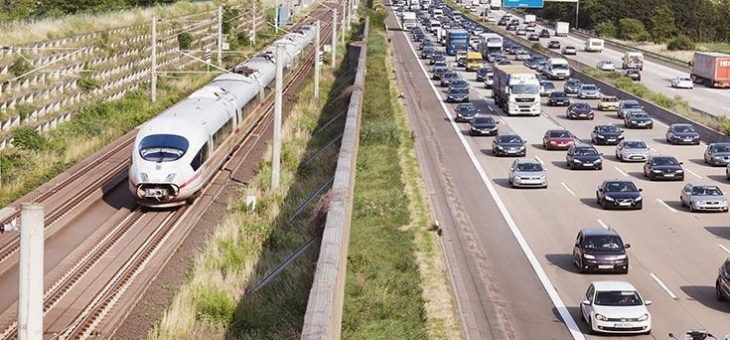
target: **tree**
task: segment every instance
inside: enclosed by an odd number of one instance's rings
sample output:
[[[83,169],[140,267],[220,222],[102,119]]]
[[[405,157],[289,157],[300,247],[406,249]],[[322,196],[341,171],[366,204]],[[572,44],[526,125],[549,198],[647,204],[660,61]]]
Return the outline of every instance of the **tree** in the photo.
[[[618,34],[620,39],[635,41],[642,41],[647,40],[650,36],[646,30],[644,24],[640,21],[636,19],[630,18],[623,18],[619,20],[618,30]]]
[[[595,27],[595,31],[598,36],[605,37],[609,37],[613,38],[617,37],[617,29],[613,22],[609,21],[605,21],[600,23]]]
[[[694,50],[696,47],[695,43],[688,37],[684,35],[680,34],[675,38],[670,41],[667,46],[667,50]]]
[[[656,8],[650,18],[652,40],[655,42],[662,42],[672,37],[676,34],[677,30],[675,23],[675,14],[667,5],[663,5]]]

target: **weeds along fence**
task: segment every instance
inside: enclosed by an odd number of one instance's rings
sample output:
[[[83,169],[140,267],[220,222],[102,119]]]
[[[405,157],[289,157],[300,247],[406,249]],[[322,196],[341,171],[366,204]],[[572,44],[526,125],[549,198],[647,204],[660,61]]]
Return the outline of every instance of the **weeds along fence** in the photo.
[[[151,67],[151,22],[98,32],[16,46],[4,47],[0,50],[0,150],[12,144],[13,129],[22,126],[29,126],[41,132],[47,131],[66,121],[89,105],[122,97],[127,91],[137,88],[149,80]],[[188,69],[197,62],[178,53],[181,44],[178,40],[179,33],[187,33],[189,50],[202,51],[209,49],[216,52],[218,25],[217,10],[169,18],[157,23],[157,69],[163,71]],[[253,11],[247,9],[230,19],[230,32],[249,32],[253,27]],[[256,12],[256,30],[266,29],[263,10]],[[199,53],[193,53],[199,57],[204,57]]]
[[[350,230],[356,167],[359,141],[360,124],[366,67],[367,47],[369,28],[369,18],[366,18],[363,33],[355,78],[354,87],[347,110],[345,126],[336,167],[334,179],[330,193],[330,200],[314,278],[308,301],[301,338],[306,339],[340,339],[346,269]]]

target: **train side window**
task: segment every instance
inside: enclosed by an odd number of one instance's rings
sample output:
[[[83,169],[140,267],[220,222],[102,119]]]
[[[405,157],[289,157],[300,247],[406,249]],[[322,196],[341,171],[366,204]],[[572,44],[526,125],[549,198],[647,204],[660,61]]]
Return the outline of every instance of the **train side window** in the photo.
[[[233,129],[233,118],[231,118],[214,134],[213,138],[214,148],[218,148],[228,136],[232,133]]]
[[[206,144],[202,146],[202,147],[192,160],[191,165],[194,171],[197,171],[208,158],[209,154],[209,146],[207,142]]]

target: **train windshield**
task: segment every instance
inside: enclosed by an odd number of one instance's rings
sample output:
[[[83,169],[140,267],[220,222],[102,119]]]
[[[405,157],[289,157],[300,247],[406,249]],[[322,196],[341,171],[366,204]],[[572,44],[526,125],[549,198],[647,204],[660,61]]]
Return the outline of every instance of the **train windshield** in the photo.
[[[174,161],[182,157],[188,149],[189,143],[187,139],[179,135],[157,134],[144,137],[140,143],[140,154],[142,158],[148,161],[161,162],[165,162]]]

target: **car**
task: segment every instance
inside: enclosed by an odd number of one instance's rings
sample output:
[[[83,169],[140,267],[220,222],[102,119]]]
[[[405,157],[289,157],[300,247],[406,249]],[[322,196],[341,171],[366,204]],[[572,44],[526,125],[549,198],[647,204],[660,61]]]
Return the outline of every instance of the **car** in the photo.
[[[432,65],[431,73],[432,72],[434,72],[437,67],[441,67],[448,68],[445,60],[441,60],[436,62]]]
[[[641,81],[641,74],[639,70],[634,68],[630,68],[625,71],[625,75],[629,78],[634,81]]]
[[[728,212],[728,201],[725,195],[717,185],[692,182],[685,185],[682,190],[680,196],[680,202],[682,207],[688,207],[690,212],[701,211],[711,211]]]
[[[540,39],[540,38],[539,34],[535,33],[532,33],[528,35],[528,40],[531,41],[539,41]]]
[[[480,111],[474,104],[470,102],[461,103],[456,106],[455,109],[456,114],[455,119],[456,122],[468,122],[472,120],[476,115],[480,113]]]
[[[448,67],[444,66],[442,67],[435,67],[433,71],[432,78],[434,80],[440,81],[443,76],[448,73],[451,72]]]
[[[630,111],[643,111],[644,109],[643,105],[638,102],[639,101],[633,100],[621,100],[619,103],[618,109],[617,110],[617,114],[619,118],[624,118],[625,115]]]
[[[566,81],[563,89],[565,93],[570,94],[577,94],[579,91],[581,84],[582,86],[582,81],[578,79],[572,78],[570,78],[566,80]]]
[[[577,50],[575,46],[569,45],[562,48],[562,54],[567,55],[575,55],[577,54]]]
[[[460,78],[459,74],[453,71],[448,71],[442,75],[440,81],[440,86],[443,87],[448,87],[452,81],[456,80]]]
[[[467,89],[469,88],[469,84],[467,81],[460,78],[457,78],[450,83],[449,88],[456,88]]]
[[[446,61],[446,59],[444,55],[440,53],[433,53],[428,63],[432,65],[439,61]]]
[[[516,31],[517,29],[517,25],[515,24],[510,24],[505,28],[509,31]]]
[[[431,41],[429,40],[425,40],[419,44],[419,50],[423,50],[423,48],[428,47],[433,47],[433,45]]]
[[[615,152],[615,156],[619,161],[624,162],[646,162],[650,154],[650,150],[645,142],[640,140],[623,140],[617,144]]]
[[[516,60],[520,61],[524,61],[529,59],[533,57],[528,53],[525,51],[519,52],[521,53],[516,54]]]
[[[730,301],[730,256],[724,262],[719,269],[719,274],[715,284],[716,298],[720,301]]]
[[[548,48],[551,49],[560,49],[561,47],[561,45],[559,41],[557,40],[552,40],[548,42]]]
[[[491,67],[482,67],[476,70],[476,81],[482,82],[486,80],[488,75],[493,72],[493,68]]]
[[[566,110],[566,117],[569,119],[580,119],[580,118],[592,120],[594,119],[594,114],[591,106],[586,103],[578,102],[580,103],[574,103],[570,104]]]
[[[526,156],[526,141],[522,139],[519,135],[512,133],[508,133],[506,134],[501,134],[495,137],[492,143],[492,153],[497,156]]]
[[[529,32],[535,32],[536,30],[537,29],[533,26],[529,26],[529,25],[526,27],[526,31]]]
[[[508,181],[512,187],[518,188],[519,187],[536,187],[547,188],[548,184],[546,173],[542,163],[535,159],[529,159],[521,158],[523,159],[518,159],[513,162],[508,175]]]
[[[570,105],[570,99],[566,93],[564,92],[554,91],[549,94],[548,99],[547,105],[550,106],[565,106]]]
[[[594,84],[589,84],[584,83],[580,87],[578,91],[578,98],[583,99],[597,99],[600,97],[601,93],[599,87]]]
[[[478,12],[478,7],[476,6],[471,6],[470,11],[474,13]]]
[[[600,271],[617,272],[623,274],[627,274],[629,269],[629,260],[625,249],[630,248],[630,244],[625,244],[619,234],[614,229],[598,228],[582,228],[576,237],[573,252],[573,262],[581,273]]]
[[[508,25],[508,21],[506,20],[501,20],[496,24],[499,26],[506,26]]]
[[[700,145],[700,135],[696,130],[693,125],[689,124],[681,123],[677,123],[670,125],[666,133],[666,141],[673,145],[680,144],[687,144]]]
[[[604,210],[612,208],[615,209],[630,209],[641,210],[643,206],[643,202],[641,193],[642,189],[636,187],[636,186],[632,181],[625,179],[615,179],[613,180],[606,180],[599,186],[596,192],[596,196],[597,202]]]
[[[599,145],[615,145],[620,143],[624,138],[624,130],[618,126],[612,125],[595,125],[591,133],[591,139],[594,144]]]
[[[526,60],[525,60],[523,64],[527,67],[531,69],[537,69],[540,62],[546,59],[543,58],[545,57],[537,56],[532,56],[530,59]]]
[[[505,58],[505,56],[500,52],[490,52],[487,56],[487,61],[489,62],[493,62],[497,60],[495,59],[501,58]]]
[[[420,52],[420,59],[430,59],[431,55],[434,53],[434,49],[431,47],[424,47]]]
[[[486,21],[492,23],[496,22],[496,18],[492,16],[488,16],[486,19]]]
[[[551,129],[546,132],[543,138],[543,147],[548,150],[561,149],[568,149],[574,143],[576,138],[570,131],[563,129]]]
[[[539,34],[539,38],[550,38],[550,32],[546,29],[543,28],[540,32]]]
[[[498,126],[499,122],[494,120],[491,116],[477,116],[471,120],[469,134],[473,136],[482,136],[480,135],[494,136],[498,134]]]
[[[469,97],[469,88],[457,87],[449,87],[447,94],[446,102],[453,103],[469,102],[470,98]]]
[[[575,143],[570,146],[566,155],[566,161],[567,165],[571,170],[582,169],[588,169],[601,170],[603,164],[602,159],[602,155],[594,146],[581,143]]]
[[[671,156],[657,155],[649,156],[643,167],[643,174],[651,180],[658,180],[662,179],[684,181],[684,170],[682,167],[683,163],[678,161],[675,157]]]
[[[619,106],[619,100],[616,96],[612,96],[602,95],[599,99],[597,106],[598,110],[603,111],[617,111]]]
[[[510,65],[513,63],[510,60],[505,58],[506,59],[502,59],[496,62],[497,65]]]
[[[644,334],[651,334],[651,316],[646,307],[652,303],[648,300],[644,300],[636,289],[629,282],[615,281],[594,281],[589,285],[580,302],[581,317],[589,326],[591,333],[606,333],[629,334],[633,333]]]
[[[673,88],[692,89],[693,89],[693,82],[691,78],[685,77],[681,77],[681,76],[675,78],[671,80],[671,85]]]
[[[624,117],[624,126],[628,128],[642,128],[653,129],[653,119],[646,112],[642,111],[631,111],[626,115]]]
[[[546,81],[540,81],[540,96],[549,96],[554,90],[555,92],[555,86],[553,82],[548,80],[544,80]]]
[[[524,36],[528,33],[527,32],[524,28],[518,28],[516,31],[516,35],[520,36]]]
[[[597,69],[604,71],[613,71],[615,70],[615,66],[613,62],[611,61],[603,60],[605,61],[599,61],[596,66]]]
[[[730,162],[730,143],[720,142],[716,143],[709,143],[704,153],[704,162],[709,165],[714,166],[723,166],[727,167]]]

